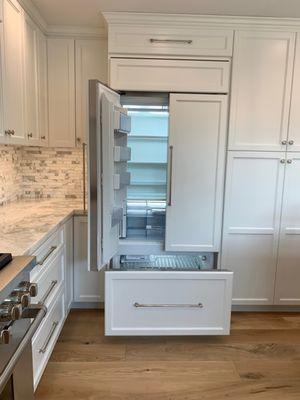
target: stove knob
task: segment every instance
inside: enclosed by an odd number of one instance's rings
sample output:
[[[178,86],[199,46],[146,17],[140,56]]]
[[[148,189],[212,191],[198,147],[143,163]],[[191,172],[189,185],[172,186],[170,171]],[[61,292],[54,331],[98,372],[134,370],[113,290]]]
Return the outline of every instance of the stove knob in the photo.
[[[29,297],[36,297],[38,293],[38,287],[36,283],[25,282],[21,282],[21,283],[18,288],[15,289],[14,292],[20,292],[27,293],[31,296]]]
[[[10,336],[11,336],[9,331],[8,329],[4,329],[0,331],[0,344],[9,344],[10,342]]]
[[[15,304],[11,307],[10,312],[11,321],[15,321],[20,319],[22,315],[22,305],[20,304]]]
[[[29,306],[31,301],[30,302],[31,298],[29,294],[29,293],[16,292],[12,292],[10,298],[7,300],[9,301],[17,305],[17,304],[21,304],[22,307],[25,308]]]
[[[15,321],[21,318],[22,314],[22,305],[20,304],[16,304],[12,302],[8,302],[6,303],[2,303],[0,306],[0,322],[8,322]]]

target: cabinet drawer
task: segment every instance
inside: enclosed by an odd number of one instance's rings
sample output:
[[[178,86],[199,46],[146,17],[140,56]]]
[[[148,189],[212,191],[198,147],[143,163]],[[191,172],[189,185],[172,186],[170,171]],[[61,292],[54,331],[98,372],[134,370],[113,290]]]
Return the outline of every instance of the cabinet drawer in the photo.
[[[64,321],[64,296],[61,290],[57,299],[53,305],[49,310],[42,324],[34,336],[32,342],[33,365],[34,381],[34,388],[36,388],[43,372],[50,357],[53,349],[58,337]]]
[[[232,285],[232,273],[225,271],[199,271],[194,272],[144,271],[140,272],[134,271],[106,271],[105,276],[105,335],[222,335],[229,334],[230,324]]]
[[[211,29],[186,29],[186,27],[180,28],[164,28],[160,26],[153,27],[141,26],[109,26],[109,54],[123,54],[158,55],[207,56],[231,56],[233,44],[233,30]]]
[[[38,279],[35,280],[38,286],[38,295],[34,298],[35,302],[41,301],[47,306],[49,306],[62,282],[64,281],[64,254],[62,250],[57,253],[52,261],[45,266],[45,269],[42,274],[39,275]]]
[[[31,272],[30,276],[31,280],[36,280],[39,275],[43,272],[45,267],[50,263],[51,263],[57,253],[64,244],[64,234],[63,227],[54,232],[48,240],[39,247],[32,255],[36,256],[37,264],[35,268]]]
[[[110,61],[110,86],[116,90],[140,90],[176,92],[194,92],[217,93],[227,93],[229,89],[230,66],[230,62],[226,61],[198,61],[176,60],[165,60],[112,58]]]

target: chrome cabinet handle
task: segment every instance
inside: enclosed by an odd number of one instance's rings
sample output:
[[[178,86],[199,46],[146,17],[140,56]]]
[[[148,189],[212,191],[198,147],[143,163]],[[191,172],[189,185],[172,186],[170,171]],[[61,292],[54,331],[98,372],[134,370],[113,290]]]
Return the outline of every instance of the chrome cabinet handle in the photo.
[[[11,130],[5,130],[5,135],[11,135]]]
[[[168,43],[185,44],[192,44],[193,40],[189,40],[171,39],[159,39],[151,38],[150,41],[152,43]]]
[[[15,134],[15,130],[11,130],[11,133],[10,133],[13,137]]]
[[[283,145],[287,145],[287,140],[282,140],[281,143]]]
[[[51,246],[50,250],[49,250],[43,258],[38,263],[37,261],[37,265],[41,265],[40,266],[44,264],[49,257],[57,248],[57,246]]]
[[[288,159],[287,162],[289,164],[293,163],[292,162],[292,159]]]
[[[171,206],[172,204],[172,192],[173,168],[173,145],[169,146],[169,180],[168,197],[168,206]]]
[[[45,294],[39,302],[39,304],[44,304],[47,300],[54,288],[57,284],[58,282],[57,280],[53,280],[50,285]]]
[[[44,136],[41,136],[41,139],[44,140],[46,139],[46,136],[42,135]]]
[[[48,336],[45,341],[44,345],[39,349],[39,353],[40,353],[44,354],[47,350],[49,344],[59,324],[59,322],[57,321],[53,322],[53,323]]]
[[[286,162],[286,160],[285,159],[281,159],[280,162],[281,164],[285,164]]]
[[[33,137],[33,133],[31,132],[27,134],[28,139],[29,138],[32,138]]]
[[[288,143],[289,145],[293,145],[294,144],[294,140],[289,140]]]
[[[202,303],[192,304],[141,304],[137,302],[136,302],[132,305],[136,308],[202,308],[204,307]]]

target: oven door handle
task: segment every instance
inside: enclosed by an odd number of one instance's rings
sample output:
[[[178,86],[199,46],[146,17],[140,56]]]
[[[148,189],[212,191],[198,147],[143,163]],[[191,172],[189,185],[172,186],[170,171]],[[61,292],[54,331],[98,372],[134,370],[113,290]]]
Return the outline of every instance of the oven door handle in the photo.
[[[47,312],[47,308],[41,304],[40,309],[35,318],[32,324],[31,324],[24,337],[17,348],[15,352],[9,361],[3,372],[0,376],[0,394],[4,390],[5,386],[10,378],[13,372],[16,365],[27,346],[31,341],[31,340]]]

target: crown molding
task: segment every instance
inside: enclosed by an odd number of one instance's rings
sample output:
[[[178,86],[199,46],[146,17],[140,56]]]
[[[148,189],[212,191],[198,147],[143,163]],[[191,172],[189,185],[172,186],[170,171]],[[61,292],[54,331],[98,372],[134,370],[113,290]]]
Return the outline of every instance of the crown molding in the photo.
[[[106,38],[107,38],[107,31],[105,27],[94,27],[72,26],[52,25],[48,25],[46,33],[50,36],[62,36],[77,37],[75,36],[82,37]]]
[[[300,18],[284,18],[262,17],[223,16],[215,15],[203,15],[181,14],[142,13],[114,12],[103,12],[102,14],[108,25],[129,25],[143,25],[154,26],[167,24],[171,27],[198,27],[201,26],[228,27],[234,28],[243,27],[252,27],[269,28],[273,27],[282,28],[289,28],[300,29]]]
[[[18,0],[21,5],[25,11],[34,21],[45,34],[47,31],[47,24],[45,20],[42,16],[37,8],[32,2],[31,0]]]

